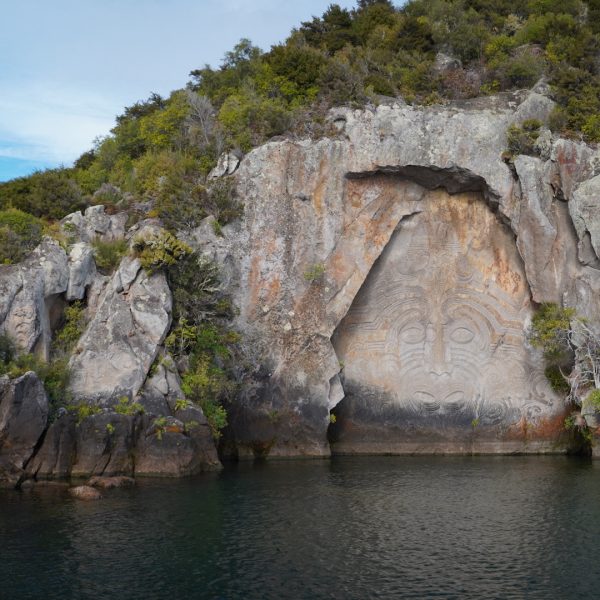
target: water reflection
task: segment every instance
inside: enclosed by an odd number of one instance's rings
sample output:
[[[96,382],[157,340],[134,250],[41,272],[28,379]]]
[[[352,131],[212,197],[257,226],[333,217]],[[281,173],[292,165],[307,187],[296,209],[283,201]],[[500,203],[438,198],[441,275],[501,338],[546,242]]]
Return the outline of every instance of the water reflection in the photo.
[[[595,561],[600,552],[600,465],[557,457],[501,458],[364,458],[238,466],[223,473],[179,482],[144,481],[134,489],[116,490],[97,503],[80,503],[63,496],[62,492],[0,492],[0,539],[2,543],[0,598],[299,598],[567,598],[594,597],[600,578]]]

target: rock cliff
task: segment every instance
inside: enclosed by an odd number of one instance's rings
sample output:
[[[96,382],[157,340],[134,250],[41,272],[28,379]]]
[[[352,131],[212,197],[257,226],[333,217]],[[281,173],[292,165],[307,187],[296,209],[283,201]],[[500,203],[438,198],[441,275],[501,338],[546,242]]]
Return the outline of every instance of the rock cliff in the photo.
[[[222,281],[237,310],[233,325],[240,335],[246,369],[237,397],[228,406],[229,424],[220,448],[223,456],[327,456],[331,453],[533,453],[566,451],[561,436],[566,405],[545,381],[542,355],[528,344],[526,332],[537,304],[551,301],[573,307],[592,323],[600,322],[600,210],[600,152],[580,142],[553,138],[546,129],[538,139],[536,156],[505,157],[507,127],[532,118],[545,120],[554,106],[541,88],[443,106],[415,107],[397,101],[362,110],[339,108],[330,112],[332,135],[318,140],[277,139],[255,149],[240,161],[227,155],[210,177],[232,177],[245,214],[217,235],[208,218],[197,230],[180,234],[196,250],[220,264]],[[97,273],[89,243],[96,237],[126,237],[124,216],[106,216],[100,206],[66,218],[76,238],[68,253],[48,239],[21,265],[0,268],[0,326],[24,350],[47,356],[53,326],[66,302],[85,297],[90,320],[71,357],[73,397],[102,409],[78,424],[72,415],[63,415],[48,426],[39,391],[30,395],[39,408],[25,439],[14,435],[15,425],[1,425],[0,450],[7,471],[40,478],[96,474],[184,474],[219,465],[203,411],[189,407],[190,415],[176,413],[174,403],[183,397],[176,373],[162,367],[150,373],[171,324],[171,293],[163,273],[146,274],[137,259],[125,258],[111,278]],[[23,383],[5,381],[1,414],[14,412]],[[144,404],[146,415],[118,415],[113,406],[124,396]],[[191,433],[184,425],[192,420],[200,425]],[[153,417],[165,420],[158,432]]]
[[[240,225],[225,228],[225,240],[199,245],[236,269],[231,289],[240,312],[237,322],[257,367],[254,381],[231,408],[232,434],[237,455],[316,456],[337,452],[560,452],[557,442],[566,407],[544,380],[542,357],[528,345],[525,333],[536,303],[564,302],[594,323],[600,316],[595,223],[600,153],[582,144],[542,134],[538,156],[518,156],[511,162],[503,160],[508,126],[532,118],[544,119],[552,108],[551,100],[535,91],[439,107],[413,107],[398,102],[367,110],[337,109],[330,115],[339,135],[317,141],[271,141],[243,159],[235,175],[246,213]]]

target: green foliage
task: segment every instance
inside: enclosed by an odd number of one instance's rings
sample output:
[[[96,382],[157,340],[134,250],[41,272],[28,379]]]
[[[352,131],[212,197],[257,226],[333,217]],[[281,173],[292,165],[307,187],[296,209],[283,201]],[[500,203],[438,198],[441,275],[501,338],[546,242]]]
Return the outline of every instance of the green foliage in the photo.
[[[70,412],[76,416],[76,421],[77,427],[86,419],[102,412],[102,408],[94,404],[88,403],[81,403],[79,404],[69,405],[67,408]]]
[[[553,390],[559,394],[566,396],[570,390],[570,385],[563,375],[559,366],[554,364],[546,366],[544,373]]]
[[[540,121],[534,119],[524,120],[520,127],[514,124],[509,127],[507,132],[508,152],[512,157],[520,154],[535,155],[534,145],[540,133],[539,130],[542,125]]]
[[[41,220],[32,215],[15,208],[9,208],[4,210],[0,210],[0,263],[9,264],[18,262],[22,260],[38,245],[42,238],[43,224]]]
[[[325,266],[321,262],[316,264],[312,265],[305,271],[304,275],[304,279],[309,282],[313,282],[317,281],[321,279],[325,273]]]
[[[134,239],[133,248],[135,254],[140,260],[142,266],[147,272],[151,273],[160,269],[175,265],[180,260],[192,253],[191,248],[179,240],[168,231],[163,230],[159,233],[145,236],[139,236]]]
[[[16,354],[16,350],[15,345],[11,338],[6,334],[0,332],[0,369],[6,368],[13,360]]]
[[[144,410],[143,406],[138,402],[131,400],[126,396],[122,396],[114,406],[113,409],[116,413],[129,416],[133,416],[139,414],[143,414]]]
[[[600,411],[600,389],[594,389],[588,395],[586,400],[589,405],[594,408],[595,411]]]
[[[29,371],[34,371],[42,382],[48,396],[51,406],[54,409],[67,404],[70,399],[70,394],[68,390],[68,385],[70,378],[70,373],[67,358],[57,358],[47,362],[32,354],[21,354],[13,357],[7,362],[0,362],[0,375],[6,374],[11,378],[17,378]]]
[[[190,408],[191,404],[187,399],[178,399],[175,403],[174,410],[175,412],[183,410]]]
[[[543,350],[545,358],[553,364],[559,363],[569,356],[570,352],[568,337],[571,327],[571,321],[575,316],[575,311],[571,308],[564,308],[552,303],[546,303],[541,305],[539,309],[535,314],[532,320],[532,324],[529,339],[532,345]]]
[[[162,440],[163,435],[166,431],[167,424],[168,422],[166,417],[162,416],[157,418],[153,421],[154,432],[158,440]]]
[[[77,301],[66,307],[64,313],[64,320],[62,326],[55,332],[52,350],[54,356],[68,356],[83,333],[85,326],[85,308],[81,302]]]
[[[568,415],[564,420],[564,428],[569,431],[575,429],[576,423],[576,419],[574,415]]]
[[[127,243],[125,239],[103,240],[97,237],[92,243],[94,258],[97,268],[102,272],[108,274],[112,273],[118,266],[122,258],[127,253]]]
[[[27,177],[21,177],[5,183],[0,183],[0,207],[6,208],[10,207],[18,209],[38,217],[43,217],[51,219],[60,219],[69,213],[83,208],[85,204],[80,188],[73,178],[74,174],[73,169],[53,169],[44,171],[39,171]]]
[[[571,323],[576,317],[575,310],[570,308],[562,308],[555,304],[547,303],[541,305],[533,317],[530,331],[528,335],[530,343],[535,347],[542,350],[546,363],[545,374],[548,381],[553,390],[560,394],[571,396],[572,387],[574,383],[568,381],[563,373],[569,373],[573,365],[574,349],[571,339],[572,332]]]
[[[206,356],[201,356],[195,360],[194,368],[182,376],[182,389],[187,399],[200,406],[210,426],[213,437],[218,440],[221,431],[227,424],[227,413],[220,401],[231,393],[231,385],[223,371],[210,363]]]

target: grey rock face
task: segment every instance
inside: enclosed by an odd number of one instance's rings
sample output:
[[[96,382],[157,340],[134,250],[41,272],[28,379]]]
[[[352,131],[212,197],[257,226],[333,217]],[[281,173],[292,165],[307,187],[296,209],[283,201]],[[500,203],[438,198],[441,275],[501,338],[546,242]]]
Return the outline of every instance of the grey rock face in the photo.
[[[124,237],[128,217],[127,213],[119,213],[112,215],[106,214],[104,206],[100,205],[96,205],[87,208],[83,213],[79,212],[72,213],[64,218],[61,222],[63,231],[69,236],[74,235],[77,240],[90,243],[95,239],[110,240],[120,239]]]
[[[146,431],[141,435],[136,452],[136,475],[155,476],[167,476],[178,477],[208,470],[217,470],[221,467],[206,419],[201,410],[194,408],[189,408],[184,411],[178,411],[178,418],[167,416],[165,425],[158,428],[151,419],[146,419]]]
[[[105,404],[122,396],[134,397],[139,391],[154,360],[171,323],[171,294],[164,273],[147,274],[136,259],[125,258],[107,286],[93,318],[78,343],[70,363],[73,374],[71,385],[75,398]]]
[[[11,381],[6,376],[0,378],[0,478],[16,483],[22,473],[47,425],[49,407],[47,397],[42,384],[34,372],[29,372],[24,375]]]
[[[208,176],[209,179],[213,179],[233,174],[238,167],[240,162],[240,160],[236,154],[232,152],[227,152],[222,154],[221,154],[214,169],[212,169]]]
[[[600,175],[583,182],[577,186],[572,195],[572,199],[568,204],[573,223],[579,239],[579,255],[580,259],[583,263],[587,263],[589,259],[586,251],[590,243],[596,259],[600,258]]]
[[[95,279],[96,269],[92,247],[84,242],[80,242],[73,245],[70,250],[68,258],[69,270],[69,280],[65,298],[69,301],[80,300],[84,298],[87,289]]]
[[[328,455],[329,411],[348,391],[339,350],[330,343],[345,315],[361,311],[357,294],[377,296],[365,281],[392,239],[414,220],[425,219],[430,229],[414,249],[433,255],[422,240],[433,240],[433,249],[448,239],[457,239],[455,249],[441,254],[439,274],[454,272],[451,264],[461,252],[467,263],[479,255],[461,244],[478,239],[468,220],[460,226],[458,216],[449,224],[442,214],[436,223],[421,217],[438,204],[455,216],[461,193],[476,193],[489,222],[489,237],[477,242],[496,249],[476,266],[472,281],[491,324],[476,355],[488,363],[477,366],[483,381],[503,378],[490,356],[510,350],[526,394],[511,388],[508,401],[499,391],[485,391],[486,402],[482,409],[479,389],[450,390],[465,395],[460,422],[443,451],[471,452],[476,437],[469,419],[488,423],[479,449],[494,452],[556,451],[553,437],[564,407],[537,375],[544,364],[527,346],[526,335],[530,313],[529,298],[539,303],[581,299],[580,312],[591,319],[600,316],[600,303],[595,294],[597,275],[577,260],[575,241],[565,200],[571,197],[572,189],[593,173],[595,152],[546,137],[541,158],[517,157],[513,169],[502,160],[508,126],[529,118],[546,119],[554,103],[539,92],[506,94],[438,107],[412,107],[398,102],[367,110],[335,109],[330,114],[340,134],[335,140],[270,142],[246,155],[236,172],[237,194],[246,209],[239,228],[231,227],[220,240],[194,244],[229,270],[229,290],[240,313],[235,324],[245,341],[250,374],[241,397],[228,408],[236,455]],[[338,435],[353,428],[368,432],[368,440],[388,439],[401,419],[377,413],[384,383],[382,378],[361,388],[364,402],[355,412],[341,413],[336,425]],[[449,298],[456,299],[445,307],[437,321],[450,323],[460,311],[469,314],[470,296],[461,290],[460,268]],[[376,320],[370,326],[376,348],[364,370],[380,368],[387,325]],[[423,413],[431,431],[437,430],[434,421],[450,410],[433,391],[435,414]],[[388,393],[403,405],[417,402],[396,379]],[[401,305],[408,291],[401,285],[388,294],[390,307]],[[486,409],[497,413],[498,421],[483,416]],[[583,167],[567,156],[582,156]],[[479,330],[464,326],[466,336]],[[497,304],[511,307],[498,314]],[[429,192],[440,188],[446,192],[440,196]],[[407,263],[416,261],[411,250]],[[386,298],[373,299],[375,307]],[[512,284],[500,282],[513,277]]]
[[[342,383],[346,395],[336,410],[338,428],[333,433],[333,450],[340,452],[427,452],[468,451],[471,446],[481,453],[503,444],[521,449],[526,445],[517,439],[506,439],[506,433],[523,419],[534,420],[552,417],[559,401],[545,379],[539,355],[526,342],[525,330],[532,313],[527,282],[510,230],[501,224],[475,193],[450,196],[439,189],[424,200],[422,211],[400,224],[362,286],[351,307],[333,335],[333,346],[343,366]]]
[[[69,283],[69,270],[66,254],[56,241],[46,237],[42,242],[22,264],[6,267],[0,266],[0,289],[2,296],[0,303],[0,330],[6,333],[14,340],[21,351],[28,352],[37,351],[43,356],[47,356],[50,342],[54,302],[58,296],[66,291]]]

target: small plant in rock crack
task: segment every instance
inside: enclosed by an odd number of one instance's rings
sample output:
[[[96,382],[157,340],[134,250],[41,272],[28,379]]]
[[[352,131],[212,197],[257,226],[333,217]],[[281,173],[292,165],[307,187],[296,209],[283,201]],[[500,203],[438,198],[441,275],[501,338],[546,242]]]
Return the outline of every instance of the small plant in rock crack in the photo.
[[[305,280],[312,283],[317,281],[321,279],[325,273],[325,265],[321,263],[318,263],[311,266],[305,271],[304,276]]]
[[[132,416],[138,414],[142,414],[145,412],[143,406],[139,402],[135,402],[131,400],[126,396],[122,396],[114,407],[114,410],[116,413],[128,416]]]
[[[166,417],[162,416],[164,417],[159,417],[155,419],[153,423],[154,431],[158,440],[162,442],[163,435],[166,431],[167,421]]]
[[[175,403],[174,410],[175,412],[188,409],[192,406],[192,403],[186,399],[178,399]]]

